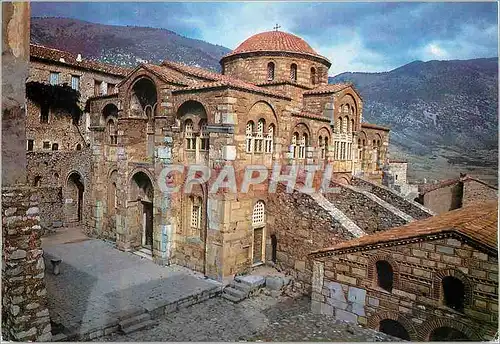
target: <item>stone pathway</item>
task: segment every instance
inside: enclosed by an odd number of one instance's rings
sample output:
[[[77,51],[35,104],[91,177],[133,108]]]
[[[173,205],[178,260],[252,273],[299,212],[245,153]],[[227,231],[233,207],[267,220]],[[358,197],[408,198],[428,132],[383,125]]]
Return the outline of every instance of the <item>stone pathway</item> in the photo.
[[[154,317],[203,300],[220,293],[222,285],[188,269],[178,266],[161,267],[146,259],[115,249],[111,244],[101,240],[80,238],[66,243],[56,240],[54,245],[49,239],[45,238],[43,244],[46,272],[46,282],[49,303],[48,307],[52,321],[63,326],[82,340],[102,335],[117,330],[119,319],[131,311],[150,312]],[[50,260],[53,256],[62,258],[60,275],[53,275]]]
[[[344,323],[337,322],[331,317],[310,313],[310,302],[308,298],[293,299],[286,297],[273,297],[260,294],[235,304],[220,298],[215,298],[179,311],[159,318],[159,325],[151,329],[136,332],[126,335],[116,333],[95,340],[98,341],[118,341],[123,342],[136,341],[140,342],[161,341],[174,341],[178,342],[191,341],[279,341],[283,342],[290,341],[298,342],[303,341],[360,341],[364,342],[379,341],[393,341],[397,339],[375,331]]]

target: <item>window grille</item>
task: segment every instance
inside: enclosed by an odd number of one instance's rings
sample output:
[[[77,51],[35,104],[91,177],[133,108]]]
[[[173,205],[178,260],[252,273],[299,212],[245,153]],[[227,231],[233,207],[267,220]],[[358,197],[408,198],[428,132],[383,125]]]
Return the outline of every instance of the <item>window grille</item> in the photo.
[[[200,123],[200,150],[206,151],[209,150],[209,134],[207,130],[207,124],[205,120],[202,120]]]
[[[56,72],[50,72],[50,74],[49,81],[51,85],[58,85],[59,83],[59,77],[60,73]]]
[[[194,205],[193,203],[192,207],[191,218],[191,227],[194,228],[199,229],[200,227],[200,222],[201,207],[198,205]]]
[[[246,126],[246,151],[247,153],[251,153],[253,150],[253,133],[254,125],[252,121],[249,121]]]
[[[274,80],[275,66],[273,62],[269,62],[268,65],[268,70],[267,68],[268,73],[267,77],[268,81],[270,81]]]
[[[292,64],[290,70],[290,79],[292,82],[296,82],[297,80],[297,66],[296,64]]]
[[[266,139],[265,152],[268,153],[272,153],[273,149],[274,133],[274,125],[270,124],[272,125],[269,125],[267,134]]]
[[[264,120],[262,119],[260,119],[257,124],[257,132],[256,130],[254,141],[255,141],[254,146],[254,151],[257,153],[262,153],[263,151],[263,136]]]
[[[80,77],[75,75],[72,75],[71,78],[71,86],[73,90],[79,91],[80,81]]]
[[[193,129],[193,122],[189,119],[185,121],[185,131],[186,145],[186,149],[189,150],[195,150],[196,148],[196,137],[194,136]]]
[[[252,225],[255,226],[261,225],[265,224],[265,206],[263,202],[262,201],[258,201],[255,205],[253,209],[252,220]]]

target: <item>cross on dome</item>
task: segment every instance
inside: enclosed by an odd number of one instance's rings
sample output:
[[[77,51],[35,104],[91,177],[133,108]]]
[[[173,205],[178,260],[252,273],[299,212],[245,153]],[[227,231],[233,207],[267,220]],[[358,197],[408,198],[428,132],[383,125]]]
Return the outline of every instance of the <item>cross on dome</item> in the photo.
[[[275,27],[272,28],[276,31],[278,31],[279,28],[281,28],[281,26],[277,24],[276,23]]]

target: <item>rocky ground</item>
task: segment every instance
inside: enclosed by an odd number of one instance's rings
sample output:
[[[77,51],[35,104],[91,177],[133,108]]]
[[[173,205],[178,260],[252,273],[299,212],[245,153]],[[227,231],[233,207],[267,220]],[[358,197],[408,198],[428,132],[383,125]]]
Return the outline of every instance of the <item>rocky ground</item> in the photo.
[[[396,339],[375,331],[344,323],[337,322],[331,317],[309,313],[310,301],[307,297],[293,298],[282,296],[276,297],[261,293],[237,304],[232,303],[222,298],[214,298],[200,304],[194,305],[158,319],[158,325],[153,328],[136,332],[126,335],[117,333],[96,339],[95,341],[221,341],[330,341],[395,341]]]

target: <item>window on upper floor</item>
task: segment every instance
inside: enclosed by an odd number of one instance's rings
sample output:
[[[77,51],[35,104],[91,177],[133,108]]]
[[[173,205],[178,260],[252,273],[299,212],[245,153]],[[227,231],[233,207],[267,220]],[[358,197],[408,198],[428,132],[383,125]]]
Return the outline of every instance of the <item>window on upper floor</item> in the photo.
[[[384,260],[381,260],[376,262],[377,279],[377,285],[383,289],[390,292],[392,291],[394,278],[394,273],[391,264]]]
[[[254,206],[252,216],[252,224],[254,227],[264,225],[265,223],[265,205],[263,201],[258,201]]]
[[[74,75],[72,75],[71,78],[71,86],[73,90],[79,91],[80,87],[80,76]]]
[[[43,141],[43,149],[50,149],[51,145],[50,147],[50,142],[48,141]]]
[[[292,64],[290,68],[290,81],[295,82],[297,82],[297,66],[296,64]]]
[[[33,151],[34,147],[34,140],[30,139],[28,139],[27,142],[27,150],[29,151]]]
[[[464,307],[465,299],[465,287],[463,282],[459,279],[451,276],[447,276],[442,279],[443,300],[445,305],[449,307],[458,311],[463,311]]]
[[[116,93],[116,84],[108,83],[107,86],[107,94],[112,94]]]
[[[80,143],[79,142],[76,146],[76,150],[78,150],[78,151],[82,149],[82,147]]]
[[[275,64],[273,62],[269,62],[267,66],[267,80],[270,81],[274,80],[275,70]]]
[[[40,123],[48,123],[49,119],[49,110],[50,110],[49,106],[45,105],[41,105],[40,112]]]
[[[208,151],[209,149],[209,133],[207,129],[207,122],[205,119],[201,119],[199,124],[200,128],[200,133],[199,137],[200,141],[200,151]]]
[[[99,96],[100,94],[102,81],[96,80],[94,80],[94,96]]]
[[[268,127],[268,129],[265,141],[265,153],[271,153],[273,152],[274,138],[274,125],[272,124],[271,123]]]
[[[313,66],[311,69],[311,75],[310,73],[311,80],[311,84],[314,85],[316,84],[316,70]]]
[[[50,85],[58,85],[59,83],[59,79],[60,73],[58,72],[50,72],[49,81]]]
[[[187,119],[184,124],[186,147],[187,150],[195,150],[196,148],[196,138],[194,134],[194,127],[193,122],[191,119]]]
[[[57,151],[58,149],[58,143],[53,143],[52,146],[52,151]]]
[[[262,153],[263,151],[263,146],[264,136],[263,138],[264,132],[265,120],[263,119],[259,119],[257,123],[257,129],[255,133],[254,134],[255,138],[254,139],[254,152],[258,153]]]
[[[246,136],[246,151],[247,153],[251,153],[253,150],[254,144],[253,133],[254,127],[254,123],[253,121],[249,121],[246,125],[245,138]]]

